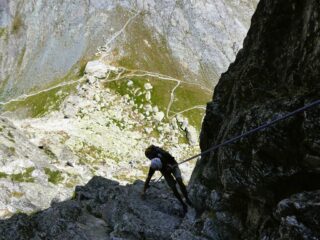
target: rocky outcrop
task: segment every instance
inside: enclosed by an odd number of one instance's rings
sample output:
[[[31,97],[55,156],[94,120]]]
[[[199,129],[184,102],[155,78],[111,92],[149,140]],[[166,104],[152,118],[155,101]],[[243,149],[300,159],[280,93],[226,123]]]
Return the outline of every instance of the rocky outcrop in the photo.
[[[160,81],[148,81],[141,78],[137,81],[132,74],[132,80],[126,78],[106,83],[106,75],[117,74],[124,70],[112,66],[108,66],[101,61],[96,60],[88,63],[85,69],[86,75],[76,81],[77,86],[56,88],[14,101],[5,106],[9,109],[11,105],[13,111],[5,114],[12,119],[0,118],[0,155],[1,159],[0,168],[0,218],[7,218],[17,212],[29,213],[47,208],[53,199],[61,201],[71,196],[74,186],[87,183],[93,176],[103,176],[123,184],[130,183],[146,177],[150,162],[144,155],[144,150],[151,144],[164,147],[178,160],[183,159],[199,151],[198,142],[198,134],[193,125],[188,123],[188,119],[180,114],[167,116],[159,109],[166,109],[164,91]],[[186,180],[190,178],[195,162],[185,163],[181,168],[182,173]],[[162,97],[160,102],[147,98],[148,94],[152,96],[157,95]],[[178,103],[183,100],[179,95],[179,100],[169,106],[168,111]],[[55,111],[53,106],[61,101],[60,105]],[[171,95],[167,94],[167,104],[169,104]],[[186,144],[188,140],[192,140],[193,145]],[[50,95],[52,102],[45,97]],[[188,134],[193,128],[193,135]],[[44,110],[43,105],[48,105]],[[163,86],[168,83],[164,81]],[[16,119],[20,115],[21,119]],[[30,116],[35,118],[26,118]]]
[[[169,239],[171,235],[181,223],[184,215],[182,208],[179,203],[172,194],[167,194],[167,186],[161,182],[154,184],[148,191],[145,199],[140,198],[143,185],[142,181],[138,181],[131,185],[123,186],[116,182],[99,177],[95,177],[84,186],[76,188],[74,199],[67,201],[54,204],[47,210],[28,216],[24,214],[18,214],[8,220],[0,221],[0,239],[107,239]]]
[[[250,22],[250,18],[255,8],[257,0],[236,0],[208,2],[203,0],[199,1],[156,1],[152,0],[124,1],[115,0],[109,1],[92,0],[60,1],[59,3],[50,1],[13,1],[5,0],[0,2],[0,100],[7,99],[35,88],[40,88],[60,82],[76,78],[82,74],[84,66],[87,60],[93,58],[97,48],[102,45],[106,45],[99,50],[106,50],[109,54],[109,60],[129,68],[157,72],[190,81],[212,86],[221,74],[234,59],[236,53],[241,46]]]
[[[1,117],[0,120],[0,204],[0,218],[7,218],[18,212],[30,213],[42,209],[49,207],[52,201],[60,201],[65,199],[72,194],[72,189],[63,187],[56,181],[63,177],[60,171],[52,164],[54,160],[47,155],[44,150],[40,149],[35,145],[25,136],[23,132],[18,129],[7,119]]]
[[[211,153],[199,160],[193,174],[189,190],[194,206],[198,209],[197,219],[192,209],[183,219],[181,207],[161,182],[150,189],[146,200],[141,199],[140,194],[143,183],[138,181],[131,185],[121,186],[118,183],[95,176],[85,187],[77,187],[73,200],[53,204],[49,209],[30,215],[18,214],[7,220],[0,221],[0,238],[9,239],[178,239],[320,239],[319,227],[320,219],[319,199],[320,179],[320,137],[319,106],[302,114],[297,115],[278,124]],[[201,147],[203,151],[216,144],[247,131],[266,122],[296,109],[319,98],[320,54],[319,40],[320,36],[319,25],[320,3],[315,0],[304,1],[294,0],[262,0],[253,18],[251,28],[244,43],[244,47],[238,54],[236,60],[221,78],[215,90],[213,101],[208,104],[201,134]],[[74,117],[76,113],[64,108],[66,119]],[[181,128],[187,127],[184,121],[171,122],[173,128],[179,123]],[[150,105],[147,112],[156,114],[154,107]],[[125,84],[132,87],[134,83],[131,79]],[[91,96],[96,101],[102,100],[100,96]],[[89,93],[82,89],[85,96]]]
[[[319,225],[320,153],[319,149],[320,133],[319,106],[286,120],[273,127],[259,132],[205,156],[198,163],[193,173],[192,188],[193,198],[199,208],[207,214],[212,213],[207,219],[211,223],[212,231],[221,237],[213,239],[320,239]],[[320,37],[319,21],[320,7],[319,0],[301,1],[262,0],[258,5],[257,10],[252,19],[252,24],[244,43],[244,48],[239,52],[235,61],[222,76],[215,90],[213,101],[208,104],[201,135],[201,147],[203,151],[218,143],[222,142],[296,109],[315,100],[319,99],[320,53],[319,41]]]

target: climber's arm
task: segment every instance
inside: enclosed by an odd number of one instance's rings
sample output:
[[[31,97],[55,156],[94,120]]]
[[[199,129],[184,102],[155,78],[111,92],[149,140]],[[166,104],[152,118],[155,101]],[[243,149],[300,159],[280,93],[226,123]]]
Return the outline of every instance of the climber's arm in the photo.
[[[152,177],[155,172],[155,170],[150,167],[149,170],[148,175],[145,182],[143,192],[142,194],[144,195],[147,189],[147,187],[148,189],[150,185],[149,184]]]

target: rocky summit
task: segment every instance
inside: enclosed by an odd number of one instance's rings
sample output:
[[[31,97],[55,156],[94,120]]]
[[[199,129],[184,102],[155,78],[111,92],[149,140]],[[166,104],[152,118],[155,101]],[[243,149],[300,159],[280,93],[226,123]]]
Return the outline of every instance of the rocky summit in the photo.
[[[169,239],[172,234],[179,236],[184,233],[182,229],[177,230],[183,221],[184,213],[178,201],[170,194],[166,193],[168,190],[166,185],[162,181],[156,184],[152,184],[144,200],[140,197],[144,182],[138,181],[130,185],[122,186],[117,182],[100,177],[94,177],[84,186],[76,188],[73,199],[63,202],[55,203],[49,209],[29,215],[23,214],[18,214],[8,220],[0,221],[0,239],[113,239]],[[187,215],[190,219],[194,218],[192,211]]]
[[[52,2],[30,1],[0,2],[0,48],[8,50],[0,59],[1,92],[0,143],[0,239],[108,239],[112,240],[159,239],[188,240],[254,240],[315,240],[320,239],[320,106],[316,105],[264,129],[258,131],[180,166],[192,203],[185,212],[164,181],[153,181],[145,195],[141,195],[149,165],[144,156],[144,149],[153,143],[166,149],[180,161],[283,116],[320,99],[320,4],[318,0],[261,0],[251,20],[251,25],[240,51],[242,37],[249,26],[250,15],[255,7],[256,1],[109,1],[104,3],[97,1]],[[55,23],[47,29],[46,20]],[[18,42],[15,52],[9,46]],[[30,81],[36,70],[39,74]],[[212,87],[220,78],[213,92]],[[229,66],[228,70],[218,77]]]

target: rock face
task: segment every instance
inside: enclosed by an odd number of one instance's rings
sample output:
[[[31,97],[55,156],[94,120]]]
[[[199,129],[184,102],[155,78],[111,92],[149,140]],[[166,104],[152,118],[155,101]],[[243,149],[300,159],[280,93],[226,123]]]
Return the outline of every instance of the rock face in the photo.
[[[60,201],[67,198],[72,193],[72,189],[63,187],[54,180],[59,179],[60,171],[52,164],[53,160],[27,138],[22,131],[18,130],[8,119],[0,117],[0,180],[0,218],[6,218],[17,212],[21,212],[28,213],[49,207],[51,201]]]
[[[59,82],[77,77],[83,70],[85,62],[92,57],[98,47],[105,44],[104,50],[110,52],[110,61],[116,62],[125,67],[156,72],[212,86],[219,76],[234,59],[236,53],[240,47],[249,25],[251,16],[255,8],[257,0],[242,0],[216,1],[211,3],[205,0],[197,1],[186,0],[182,1],[156,1],[152,0],[124,1],[116,0],[108,1],[96,0],[86,1],[82,0],[53,2],[44,0],[38,1],[16,1],[2,0],[0,4],[0,97],[4,99],[19,95],[23,92],[27,92],[32,88],[40,88],[53,82]]]
[[[18,214],[7,220],[0,221],[0,239],[190,239],[266,239],[320,239],[320,210],[319,206],[320,186],[320,135],[319,106],[288,119],[271,128],[266,129],[208,155],[199,160],[193,174],[189,191],[194,205],[197,209],[199,218],[195,219],[191,209],[188,215],[183,218],[180,206],[162,183],[150,189],[146,201],[139,198],[143,183],[138,181],[131,185],[121,186],[116,182],[95,176],[86,186],[76,188],[75,199],[53,204],[49,209],[30,215]],[[262,0],[253,18],[251,28],[244,43],[244,47],[238,54],[236,60],[221,78],[216,88],[213,101],[208,104],[201,134],[201,147],[203,151],[216,144],[224,141],[298,108],[319,98],[320,54],[320,26],[319,22],[320,4],[318,0],[301,1],[297,0]],[[188,122],[178,117],[172,120],[172,128],[188,129]],[[6,129],[3,138],[9,138],[2,147],[7,155],[13,154],[10,143],[11,136]],[[102,101],[102,96],[91,94],[86,90],[81,88],[83,95],[97,102]],[[66,119],[75,117],[77,113],[71,106],[63,109]],[[155,106],[150,105],[147,112],[161,113],[154,110]],[[134,89],[134,81],[128,81],[125,85]],[[78,101],[76,97],[69,99],[72,104]],[[154,44],[145,40],[146,47]],[[148,7],[157,6],[150,1]],[[95,83],[92,79],[88,79],[90,85]],[[134,95],[139,95],[139,91],[133,90]],[[107,5],[99,4],[102,8]]]
[[[198,163],[193,173],[192,182],[193,198],[200,210],[213,215],[207,218],[212,228],[220,237],[215,239],[320,239],[319,222],[320,211],[319,204],[320,174],[320,133],[319,106],[297,115],[280,123],[275,126],[259,132],[204,157]],[[201,147],[202,151],[231,138],[320,98],[320,86],[319,82],[320,70],[320,23],[319,19],[320,7],[319,1],[296,1],[264,0],[259,3],[248,34],[244,42],[244,48],[239,52],[235,61],[222,76],[215,90],[213,101],[208,104],[201,134]]]
[[[99,177],[94,177],[88,184],[82,187],[77,187],[75,194],[75,199],[55,204],[50,208],[46,210],[30,216],[23,214],[19,214],[8,220],[0,221],[0,239],[111,239],[169,239],[172,234],[182,221],[183,211],[178,201],[174,198],[173,194],[166,194],[167,190],[165,185],[161,182],[153,186],[148,190],[146,198],[142,200],[140,194],[143,187],[143,183],[138,181],[131,185],[121,186],[116,182]]]

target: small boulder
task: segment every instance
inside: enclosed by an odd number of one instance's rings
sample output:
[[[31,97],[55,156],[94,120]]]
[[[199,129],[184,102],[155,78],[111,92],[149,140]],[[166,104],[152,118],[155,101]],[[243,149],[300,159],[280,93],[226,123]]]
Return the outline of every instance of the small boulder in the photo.
[[[144,89],[148,91],[154,88],[153,87],[150,83],[145,83],[144,85]]]
[[[165,114],[161,111],[156,113],[155,112],[154,119],[155,121],[160,122],[162,121],[165,116]]]
[[[93,76],[97,78],[105,78],[107,73],[110,71],[117,71],[117,68],[116,68],[112,66],[107,65],[104,63],[98,60],[96,61],[92,61],[88,62],[85,68],[85,73],[89,75]]]
[[[131,80],[130,79],[127,83],[127,84],[128,87],[132,87],[133,85],[133,81]]]
[[[195,128],[194,127],[189,125],[186,129],[187,134],[187,138],[190,145],[196,145],[198,142],[198,134]]]
[[[146,92],[145,99],[148,101],[152,100],[151,99],[151,92],[147,91],[149,92]]]

